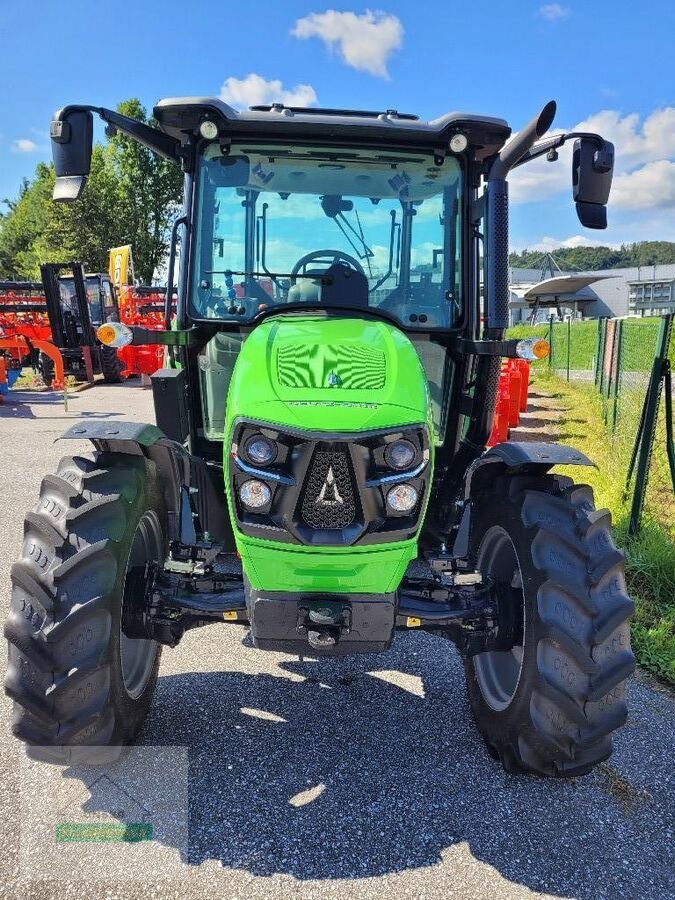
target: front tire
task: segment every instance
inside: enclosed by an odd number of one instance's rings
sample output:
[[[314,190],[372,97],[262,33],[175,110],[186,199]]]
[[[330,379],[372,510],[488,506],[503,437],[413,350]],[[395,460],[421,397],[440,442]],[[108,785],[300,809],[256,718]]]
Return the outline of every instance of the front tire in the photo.
[[[123,381],[122,374],[123,365],[116,352],[115,348],[111,347],[103,346],[100,349],[100,356],[101,370],[105,383],[120,383]]]
[[[149,561],[163,562],[166,546],[166,511],[156,466],[142,456],[97,452],[90,457],[79,456],[62,458],[56,475],[44,477],[36,510],[26,515],[22,555],[12,569],[12,596],[5,634],[10,645],[5,690],[14,702],[13,734],[28,744],[27,754],[34,759],[59,764],[111,762],[119,756],[121,746],[133,742],[147,714],[156,684],[161,648],[155,641],[127,639],[122,630],[123,613],[138,600],[139,573]]]
[[[625,722],[627,713],[624,698],[625,680],[635,667],[630,645],[629,621],[634,609],[625,587],[623,557],[613,544],[609,511],[595,511],[591,488],[558,476],[500,476],[486,493],[475,501],[472,528],[472,548],[478,568],[500,585],[500,624],[505,621],[514,636],[513,650],[488,652],[464,661],[467,687],[474,717],[490,753],[511,773],[533,773],[546,776],[576,776],[586,774],[612,753],[611,733]]]

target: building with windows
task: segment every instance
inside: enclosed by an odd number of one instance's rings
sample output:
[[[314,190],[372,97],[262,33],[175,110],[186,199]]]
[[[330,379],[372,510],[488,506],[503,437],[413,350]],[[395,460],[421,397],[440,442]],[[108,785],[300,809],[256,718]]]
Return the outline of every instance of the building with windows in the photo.
[[[543,278],[540,270],[511,269],[511,323],[528,320],[536,306],[563,317],[590,318],[633,316],[652,316],[675,313],[675,264],[580,272],[555,272],[551,278]]]

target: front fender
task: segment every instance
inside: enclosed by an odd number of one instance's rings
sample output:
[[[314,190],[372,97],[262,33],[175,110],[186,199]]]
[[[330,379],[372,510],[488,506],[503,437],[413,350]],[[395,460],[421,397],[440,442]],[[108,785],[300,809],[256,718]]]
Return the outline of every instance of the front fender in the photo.
[[[56,440],[89,440],[98,451],[145,456],[156,464],[159,471],[168,512],[170,539],[190,543],[195,541],[194,527],[189,513],[190,457],[183,446],[169,439],[156,425],[133,422],[106,422],[100,421],[78,421]],[[190,527],[186,531],[186,522]]]
[[[496,445],[485,452],[469,466],[466,473],[464,487],[464,503],[462,515],[453,546],[453,556],[463,558],[468,554],[472,502],[486,473],[504,471],[512,473],[527,471],[544,473],[557,465],[574,465],[595,467],[595,463],[580,451],[575,448],[562,444],[542,442],[524,442],[508,441]]]

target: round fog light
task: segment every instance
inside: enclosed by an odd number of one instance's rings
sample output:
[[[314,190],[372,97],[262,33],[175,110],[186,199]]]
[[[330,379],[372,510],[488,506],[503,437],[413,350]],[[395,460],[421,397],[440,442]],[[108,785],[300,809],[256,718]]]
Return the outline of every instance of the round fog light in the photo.
[[[254,509],[260,508],[265,506],[270,502],[271,494],[269,487],[264,482],[257,480],[248,480],[239,488],[239,495],[243,504],[249,508]]]
[[[397,512],[408,512],[413,509],[417,502],[418,496],[417,490],[411,485],[407,484],[401,484],[390,489],[387,494],[387,503],[390,508]]]
[[[385,450],[385,460],[390,467],[397,470],[405,470],[411,466],[416,456],[417,451],[414,445],[408,440],[397,440],[387,446]]]
[[[246,442],[245,449],[245,453],[250,460],[257,465],[266,465],[272,462],[275,458],[277,454],[277,449],[274,443],[269,439],[261,435],[255,435]]]

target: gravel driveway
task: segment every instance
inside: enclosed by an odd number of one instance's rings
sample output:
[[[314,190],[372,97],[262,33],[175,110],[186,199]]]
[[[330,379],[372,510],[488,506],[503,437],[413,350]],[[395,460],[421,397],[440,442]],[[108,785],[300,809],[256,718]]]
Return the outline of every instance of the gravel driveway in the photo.
[[[637,674],[628,689],[630,721],[618,734],[614,757],[589,777],[564,782],[509,776],[488,757],[470,719],[459,658],[450,645],[423,634],[399,635],[392,650],[383,655],[315,662],[253,650],[240,626],[214,626],[189,633],[177,650],[164,650],[157,695],[140,744],[168,748],[156,757],[167,761],[155,777],[167,781],[166,800],[177,799],[184,780],[188,798],[173,834],[188,834],[185,846],[165,838],[163,870],[148,860],[145,881],[133,873],[146,848],[133,842],[108,846],[118,877],[111,881],[95,861],[101,845],[79,844],[77,864],[65,880],[31,881],[44,854],[43,874],[56,874],[44,845],[32,839],[26,811],[39,818],[45,786],[61,791],[67,779],[93,798],[92,778],[75,770],[26,765],[20,745],[9,735],[9,707],[3,697],[1,864],[3,897],[76,898],[196,897],[205,898],[505,898],[539,896],[606,900],[675,897],[673,850],[675,846],[675,695]],[[150,391],[132,385],[99,387],[71,396],[68,415],[53,394],[12,394],[0,408],[4,526],[0,532],[0,583],[7,603],[9,570],[20,546],[23,512],[34,503],[41,476],[53,470],[60,455],[76,448],[52,443],[74,418],[152,419]],[[184,771],[173,759],[186,758],[190,772]]]

